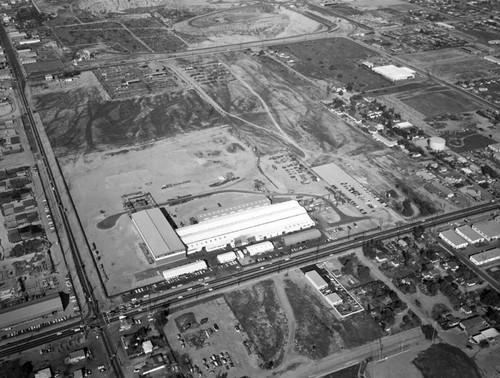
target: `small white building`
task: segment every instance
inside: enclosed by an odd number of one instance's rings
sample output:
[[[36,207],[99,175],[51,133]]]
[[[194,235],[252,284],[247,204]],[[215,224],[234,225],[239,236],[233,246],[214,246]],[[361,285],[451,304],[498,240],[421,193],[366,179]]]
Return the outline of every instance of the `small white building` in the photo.
[[[233,261],[237,259],[236,253],[233,251],[229,251],[231,252],[228,252],[217,255],[217,261],[220,263],[218,264],[222,264]]]
[[[263,242],[247,246],[246,250],[250,256],[253,256],[273,251],[274,247],[273,243],[269,241],[264,241],[266,242]]]
[[[413,127],[413,124],[407,121],[403,121],[405,122],[400,122],[395,124],[394,127],[401,129],[405,129]]]
[[[194,262],[183,265],[163,271],[162,274],[165,280],[169,280],[173,278],[179,277],[183,275],[193,273],[202,270],[207,269],[207,263],[203,260],[199,260]]]
[[[328,284],[315,269],[311,271],[304,273],[306,277],[318,291],[328,286]]]
[[[326,300],[331,304],[329,305],[335,306],[339,305],[343,303],[343,301],[337,293],[331,293],[325,296]]]
[[[449,245],[456,249],[466,248],[467,247],[469,243],[462,237],[452,230],[447,230],[439,233],[439,237],[443,240]]]
[[[398,67],[394,65],[387,65],[385,66],[381,66],[373,68],[373,71],[383,76],[392,81],[398,81],[411,79],[415,78],[416,71],[406,67]]]

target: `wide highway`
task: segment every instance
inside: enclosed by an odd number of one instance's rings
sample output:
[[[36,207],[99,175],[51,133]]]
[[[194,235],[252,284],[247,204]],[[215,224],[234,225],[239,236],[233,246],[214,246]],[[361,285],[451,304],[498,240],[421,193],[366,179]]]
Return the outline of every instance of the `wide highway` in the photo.
[[[62,222],[74,263],[76,272],[85,294],[86,300],[90,305],[86,317],[97,316],[99,313],[98,303],[94,295],[92,286],[84,271],[84,264],[79,253],[76,241],[65,211],[66,206],[61,198],[60,191],[67,188],[58,188],[53,167],[58,167],[55,163],[55,159],[51,160],[37,128],[30,105],[25,93],[25,89],[26,81],[23,70],[18,60],[3,24],[0,24],[0,39],[8,59],[9,64],[14,75],[17,84],[18,94],[24,106],[24,110],[30,125],[30,130],[34,137],[40,156],[35,153],[35,158],[41,158],[44,163],[40,165],[44,171],[39,170],[40,176],[44,173],[49,180],[49,187],[45,189],[45,193],[50,195],[50,200],[58,206],[53,207],[53,211],[57,211]],[[103,342],[110,361],[118,377],[122,377],[123,374],[116,360],[111,352],[110,343],[107,333],[103,332]],[[51,332],[53,337],[61,338],[67,336],[68,329],[64,329]],[[44,337],[36,335],[36,345],[43,345]],[[25,344],[21,344],[22,340],[18,340],[20,351],[30,347]],[[6,350],[2,350],[2,357],[12,353]],[[60,235],[58,231],[58,239],[61,245]],[[50,335],[42,334],[46,337],[50,337]],[[61,176],[61,171],[57,173]],[[86,321],[85,318],[82,323]]]

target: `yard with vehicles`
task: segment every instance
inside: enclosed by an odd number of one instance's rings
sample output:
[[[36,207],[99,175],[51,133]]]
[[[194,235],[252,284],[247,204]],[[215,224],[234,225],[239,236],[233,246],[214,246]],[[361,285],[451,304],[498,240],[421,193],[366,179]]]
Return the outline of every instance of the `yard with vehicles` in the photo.
[[[259,366],[264,369],[270,369],[280,365],[284,357],[288,328],[286,317],[279,301],[273,281],[266,280],[245,288],[228,293],[224,296],[229,306],[243,328],[249,336],[250,340],[247,340],[247,348],[258,355],[259,360]]]
[[[245,373],[250,376],[258,375],[260,370],[258,366],[258,356],[254,353],[249,353],[247,344],[251,338],[247,330],[242,326],[223,296],[218,296],[206,299],[194,305],[174,312],[169,316],[169,320],[165,325],[164,330],[173,353],[182,365],[187,358],[193,371],[200,372],[205,376],[211,373],[222,374],[227,373],[229,377],[238,377]]]

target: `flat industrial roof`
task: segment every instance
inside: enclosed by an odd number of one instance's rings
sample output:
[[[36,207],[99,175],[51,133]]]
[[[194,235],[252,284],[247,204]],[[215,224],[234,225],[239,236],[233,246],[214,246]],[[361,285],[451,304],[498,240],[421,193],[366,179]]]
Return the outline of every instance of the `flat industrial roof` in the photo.
[[[480,233],[484,235],[488,238],[494,238],[500,236],[500,223],[494,220],[491,220],[479,223],[474,223],[472,227],[478,231]]]
[[[58,293],[52,293],[47,296],[31,301],[23,303],[22,305],[5,308],[0,310],[0,328],[4,328],[46,315],[51,313],[54,311],[59,311],[63,309],[61,299]]]
[[[290,224],[301,224],[304,228],[313,226],[314,223],[309,216],[306,211],[297,201],[292,200],[284,202],[250,209],[221,217],[208,220],[181,228],[176,231],[184,243],[189,246],[198,243],[202,243],[211,239],[217,240],[224,237],[238,238],[243,237],[248,238],[254,235],[258,235],[272,228],[285,231]],[[211,242],[206,242],[208,248]]]
[[[398,67],[394,65],[386,65],[382,66],[373,68],[373,72],[374,71],[393,80],[402,80],[406,79],[410,76],[415,75],[416,72],[406,67]]]
[[[449,241],[454,245],[456,246],[464,244],[468,244],[467,240],[466,240],[455,232],[455,231],[450,229],[442,232],[439,234],[444,238],[445,238]]]
[[[470,256],[470,259],[473,259],[479,263],[486,262],[491,259],[499,259],[500,257],[500,248],[496,248],[476,254]]]
[[[466,237],[474,243],[480,240],[484,240],[484,237],[482,236],[468,225],[462,225],[464,226],[457,227],[456,230],[463,234]]]
[[[170,224],[162,212],[159,208],[155,208],[137,212],[132,214],[132,219],[142,237],[151,253],[156,258],[181,252],[185,252],[186,248],[179,237]]]
[[[313,271],[306,272],[305,274],[307,278],[311,281],[316,288],[320,289],[328,285],[327,283],[316,270],[311,270]]]

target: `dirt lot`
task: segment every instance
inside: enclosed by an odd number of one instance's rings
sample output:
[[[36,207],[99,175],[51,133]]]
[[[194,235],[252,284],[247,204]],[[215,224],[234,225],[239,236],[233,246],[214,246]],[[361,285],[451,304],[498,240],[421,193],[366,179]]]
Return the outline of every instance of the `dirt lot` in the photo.
[[[354,42],[344,38],[335,38],[331,39],[296,43],[277,47],[276,48],[290,54],[297,62],[294,69],[309,77],[331,81],[335,81],[345,86],[351,83],[354,89],[358,91],[375,89],[393,86],[392,82],[373,72],[358,65],[362,61],[378,55],[362,46]]]
[[[243,340],[248,340],[249,336],[244,330],[237,332],[234,327],[238,322],[223,296],[210,299],[184,310],[172,313],[164,330],[170,345],[177,355],[188,355],[193,365],[197,365],[207,377],[207,373],[212,370],[216,373],[227,373],[229,377],[241,377],[242,375],[259,376],[258,360],[255,354],[248,354],[243,344]],[[214,354],[220,355],[221,352],[228,352],[234,367],[229,370],[223,367],[215,367],[210,363],[210,371],[204,367],[203,357],[210,361],[210,356]],[[192,326],[187,330],[177,328],[179,322],[187,318],[191,318]],[[176,337],[180,333],[185,343],[185,348],[182,348],[182,342]],[[213,328],[215,322],[219,326],[219,331],[215,332]],[[200,324],[202,320],[208,318],[205,324]],[[212,328],[212,332],[208,332],[208,328]]]
[[[174,31],[190,36],[203,36],[207,40],[191,45],[197,47],[218,44],[236,43],[259,40],[263,38],[279,38],[326,30],[325,26],[302,15],[288,8],[277,5],[264,3],[238,7],[231,9],[218,11],[180,22],[174,25]]]
[[[259,356],[259,366],[266,368],[271,368],[280,364],[284,356],[286,338],[287,340],[288,329],[286,317],[279,301],[273,281],[267,280],[258,283],[249,288],[246,288],[225,294],[225,298],[233,312],[243,328],[248,334]]]

